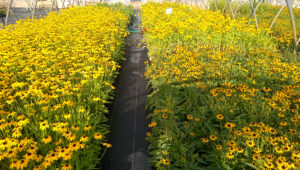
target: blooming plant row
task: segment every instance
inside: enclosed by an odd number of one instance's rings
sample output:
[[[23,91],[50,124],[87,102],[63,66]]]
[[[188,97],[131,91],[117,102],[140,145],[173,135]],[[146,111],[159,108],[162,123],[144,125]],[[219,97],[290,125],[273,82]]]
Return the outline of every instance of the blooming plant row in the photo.
[[[111,146],[107,141],[105,137],[109,129],[106,118],[108,111],[106,105],[112,98],[114,86],[112,84],[116,76],[119,66],[118,62],[122,59],[122,53],[125,38],[128,33],[126,29],[129,20],[130,6],[127,11],[123,6],[106,7],[102,6],[88,6],[86,7],[76,7],[63,10],[58,13],[54,12],[39,20],[32,20],[28,19],[19,21],[15,24],[0,30],[0,121],[0,167],[4,169],[91,169],[95,167],[101,155]]]
[[[152,122],[148,125],[151,129],[147,134],[147,138],[150,143],[149,151],[152,156],[151,164],[159,169],[295,169],[300,169],[299,127],[300,77],[299,61],[293,56],[283,56],[277,48],[278,43],[274,42],[269,30],[263,27],[257,29],[252,25],[248,25],[248,21],[244,19],[231,19],[216,12],[202,10],[196,7],[167,3],[160,4],[149,3],[142,6],[142,19],[145,30],[144,39],[148,46],[151,63],[147,63],[147,76],[153,89],[148,99],[148,106],[153,110],[151,114]],[[172,8],[172,14],[165,14],[166,8]]]

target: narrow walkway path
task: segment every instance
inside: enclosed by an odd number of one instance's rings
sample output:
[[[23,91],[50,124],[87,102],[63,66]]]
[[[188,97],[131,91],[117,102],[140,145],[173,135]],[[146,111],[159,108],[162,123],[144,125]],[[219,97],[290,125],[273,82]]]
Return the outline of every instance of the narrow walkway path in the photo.
[[[144,62],[147,60],[147,49],[139,45],[142,39],[142,33],[134,32],[128,36],[127,41],[130,46],[127,47],[125,57],[127,59],[123,66],[123,70],[121,74],[118,92],[116,98],[113,108],[112,123],[112,131],[111,138],[112,146],[110,157],[110,170],[149,170],[150,168],[148,160],[148,153],[147,155],[148,144],[145,139],[147,130],[148,123],[146,119],[147,114],[145,110],[145,105],[147,96],[146,87],[146,81],[144,76],[145,68]],[[134,23],[138,25],[139,10],[135,10]]]

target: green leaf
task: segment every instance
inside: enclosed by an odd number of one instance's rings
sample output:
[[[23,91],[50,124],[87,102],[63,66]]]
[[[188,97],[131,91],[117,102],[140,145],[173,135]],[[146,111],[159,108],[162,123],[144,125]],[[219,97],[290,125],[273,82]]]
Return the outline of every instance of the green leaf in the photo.
[[[251,164],[246,162],[241,162],[244,163],[246,165],[247,165],[252,168],[257,170],[259,169],[255,166]]]

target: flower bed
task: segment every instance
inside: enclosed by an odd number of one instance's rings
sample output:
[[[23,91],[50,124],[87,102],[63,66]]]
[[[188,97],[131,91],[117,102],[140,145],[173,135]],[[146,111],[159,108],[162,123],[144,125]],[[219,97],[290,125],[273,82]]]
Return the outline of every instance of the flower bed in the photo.
[[[299,140],[299,62],[294,56],[282,56],[274,43],[268,30],[264,28],[257,29],[245,20],[233,20],[216,12],[204,11],[198,8],[168,3],[159,4],[149,3],[142,7],[142,21],[146,31],[144,37],[148,47],[152,63],[148,63],[146,75],[151,83],[153,90],[148,99],[148,106],[153,110],[151,114],[152,122],[148,125],[151,129],[147,134],[147,138],[150,143],[149,150],[152,157],[151,164],[159,169],[239,169],[264,168],[299,169]],[[171,6],[173,13],[168,15],[164,11]]]
[[[112,98],[114,88],[112,84],[116,76],[119,66],[118,62],[122,59],[122,53],[125,38],[128,33],[126,29],[129,21],[128,14],[130,7],[127,11],[123,6],[122,11],[116,7],[88,6],[86,7],[76,7],[63,10],[59,13],[54,12],[39,20],[22,20],[0,31],[0,75],[1,86],[0,101],[0,166],[5,169],[86,169],[91,169],[95,167],[100,157],[110,145],[105,137],[109,130],[106,117],[108,112],[106,105]]]

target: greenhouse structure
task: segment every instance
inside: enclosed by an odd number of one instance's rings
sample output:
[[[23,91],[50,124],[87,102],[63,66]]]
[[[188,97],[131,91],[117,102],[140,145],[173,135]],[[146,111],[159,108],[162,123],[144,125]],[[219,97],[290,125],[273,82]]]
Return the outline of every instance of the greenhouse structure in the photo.
[[[107,170],[236,170],[300,170],[300,162],[300,0],[0,0],[0,170],[90,170],[94,169]]]

